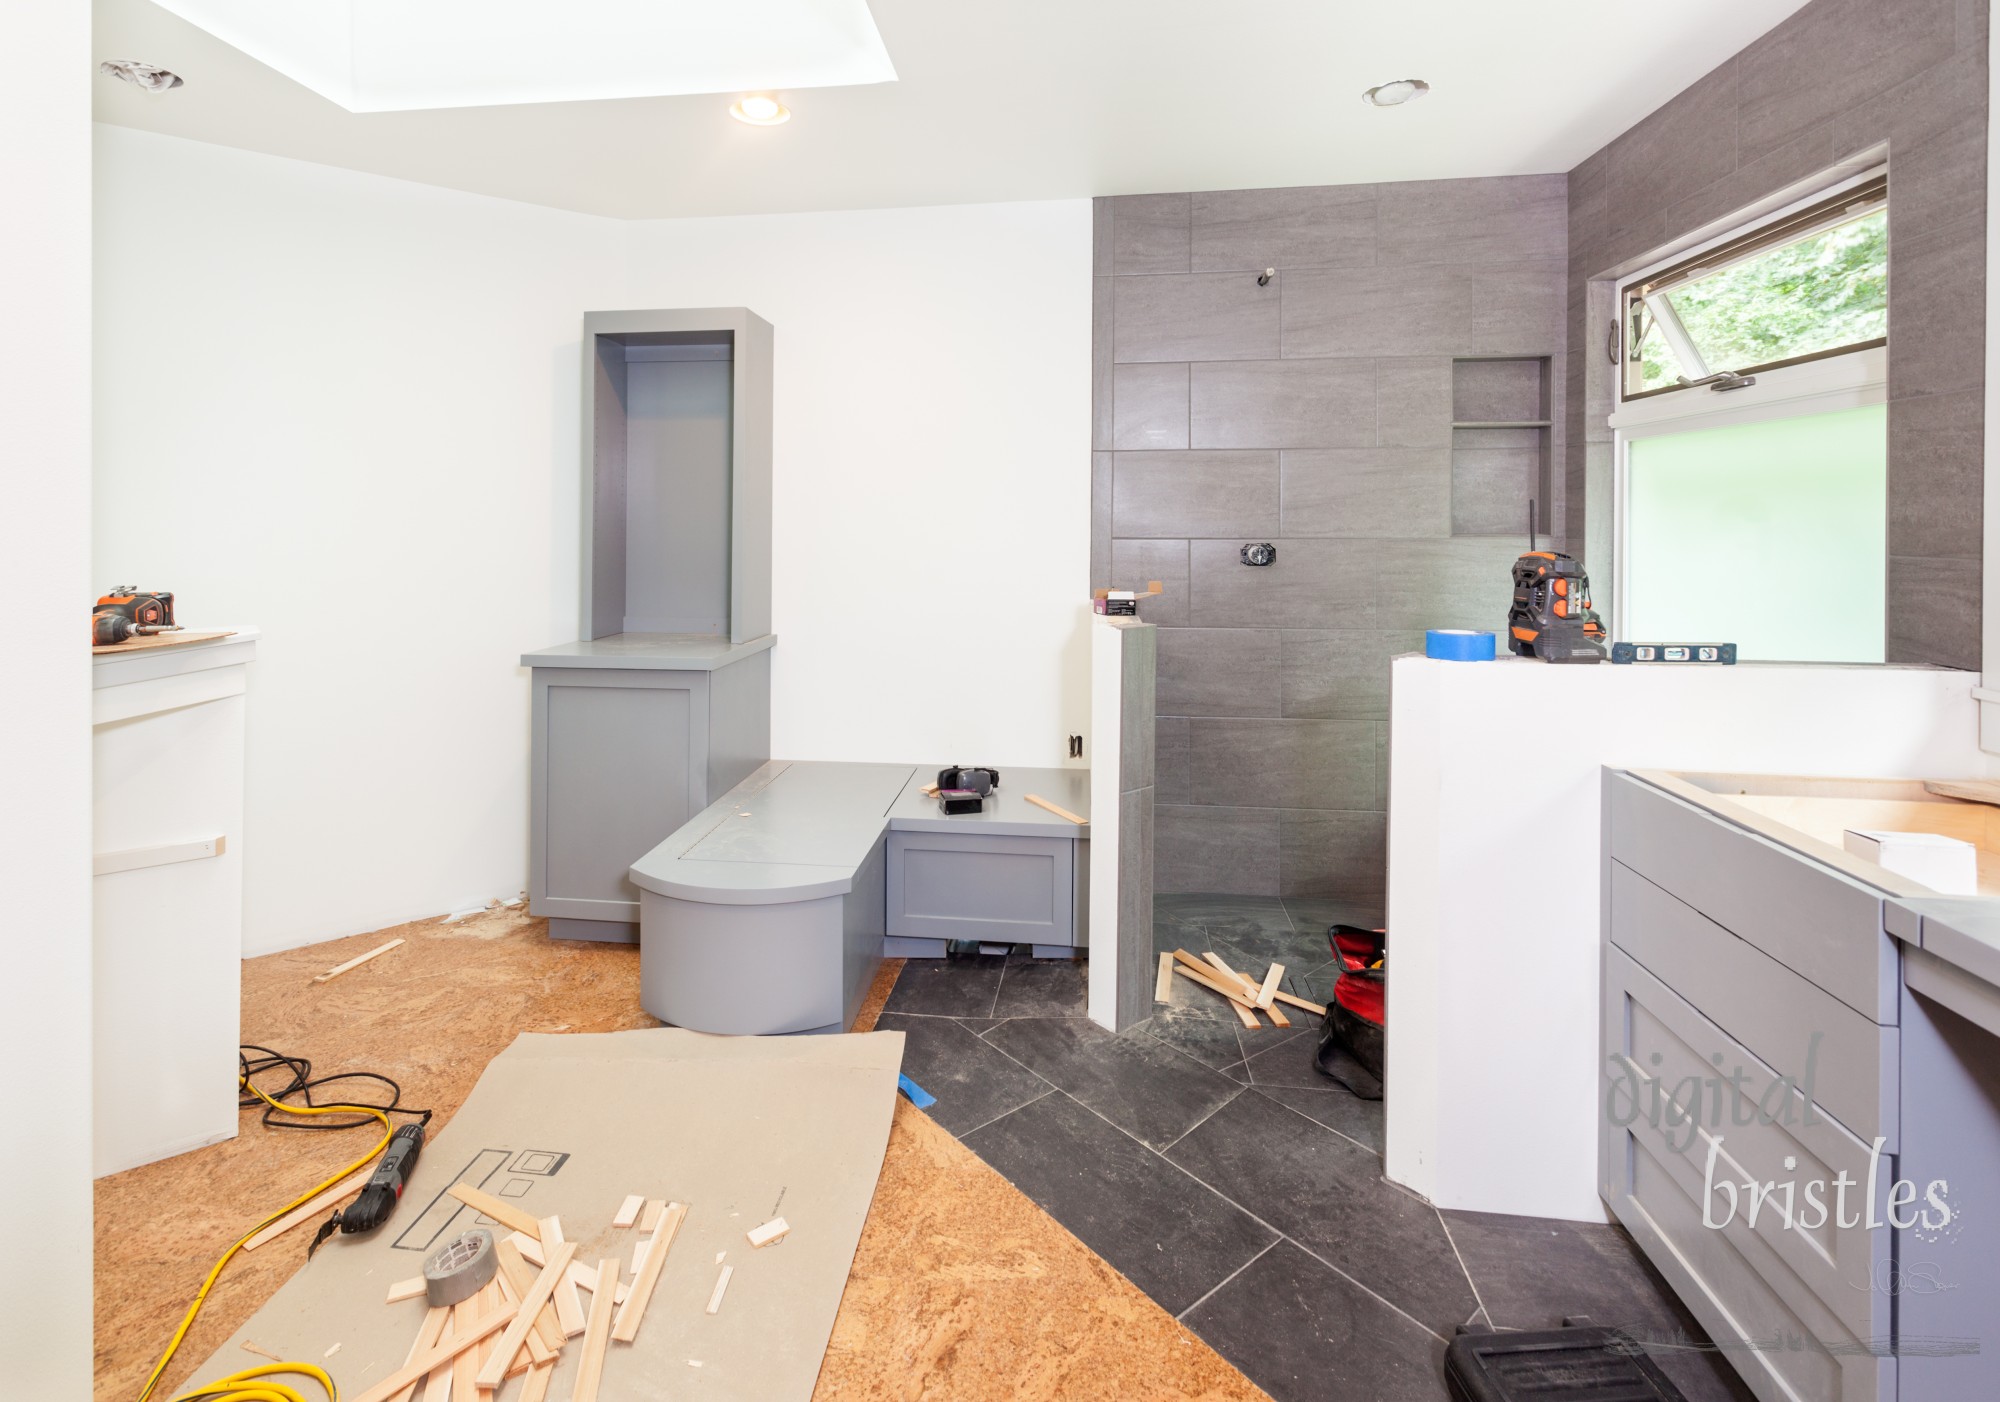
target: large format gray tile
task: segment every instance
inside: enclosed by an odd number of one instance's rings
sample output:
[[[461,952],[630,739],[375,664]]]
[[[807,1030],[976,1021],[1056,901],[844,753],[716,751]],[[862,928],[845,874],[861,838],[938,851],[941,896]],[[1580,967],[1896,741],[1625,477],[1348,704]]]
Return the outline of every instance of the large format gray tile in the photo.
[[[1188,541],[1182,540],[1148,539],[1128,540],[1113,539],[1110,546],[1112,586],[1144,591],[1154,579],[1162,583],[1164,593],[1140,605],[1143,620],[1164,627],[1183,625],[1188,621],[1189,601]],[[1109,511],[1110,489],[1107,484],[1106,507]]]
[[[1173,1050],[1241,1081],[1243,1076],[1237,1072],[1244,1062],[1243,1046],[1237,1035],[1239,1024],[1217,995],[1186,978],[1175,976],[1169,1005],[1155,1005],[1145,1030],[1151,1036]]]
[[[1279,455],[1275,452],[1192,451],[1169,453],[1120,453],[1116,455],[1113,523],[1115,537],[1242,537],[1255,539],[1279,533]]]
[[[1118,362],[1149,361],[1253,360],[1278,356],[1280,309],[1278,286],[1259,287],[1255,278],[1237,274],[1182,274],[1116,279],[1115,290],[1114,356]]]
[[[1284,451],[1281,460],[1281,522],[1277,533],[1289,536],[1380,537],[1445,536],[1452,531],[1453,456],[1447,449],[1359,448],[1351,449],[1299,449]]]
[[[1523,421],[1547,418],[1543,382],[1546,362],[1540,358],[1462,360],[1452,366],[1452,421],[1457,422]]]
[[[1093,233],[1093,274],[1100,276],[1111,275],[1114,271],[1111,228],[1112,222],[1112,205],[1110,197],[1097,197],[1092,199]]]
[[[1164,1148],[1241,1093],[1240,1084],[1177,1053],[1137,1028],[1121,1033],[1110,1033],[1087,1019],[1047,1019],[1018,1018],[988,1033],[987,1041],[1122,1130],[1155,1149]]]
[[[1422,632],[1349,629],[1329,630],[1284,630],[1281,635],[1282,679],[1282,714],[1290,717],[1357,719],[1387,718],[1390,698],[1390,658],[1423,649]]]
[[[1948,134],[1985,110],[1987,103],[1987,58],[1982,45],[1976,42],[1959,47],[1950,58],[1925,68],[1871,98],[1842,109],[1826,123],[1831,148],[1835,156],[1847,156],[1886,141],[1898,166],[1896,179],[1899,185],[1905,178],[1900,163],[1909,148]]]
[[[1198,717],[1190,719],[1189,769],[1192,792],[1196,803],[1281,808],[1341,807],[1363,809],[1373,804],[1373,726],[1365,721]]]
[[[1384,1150],[1384,1101],[1363,1099],[1327,1078],[1321,1077],[1322,1084],[1302,1086],[1279,1085],[1269,1086],[1253,1085],[1252,1090],[1379,1154]]]
[[[1371,546],[1369,565],[1375,583],[1371,625],[1382,628],[1415,630],[1436,627],[1503,629],[1512,594],[1512,567],[1520,552],[1518,541],[1463,539],[1446,541],[1356,542],[1349,549]],[[1303,552],[1310,566],[1315,554],[1310,548]]]
[[[1158,938],[1170,941],[1159,945],[1164,951],[1176,947],[1172,940],[1187,937],[1189,932],[1223,931],[1246,937],[1255,932],[1274,933],[1289,932],[1293,923],[1287,903],[1274,894],[1263,896],[1227,892],[1227,888],[1193,888],[1183,893],[1164,897],[1156,904],[1155,919]]]
[[[1365,1399],[1369,1402],[1434,1402],[1448,1392],[1443,1369],[1444,1342],[1291,1242],[1281,1240],[1228,1283],[1185,1313],[1182,1321],[1278,1402],[1325,1402],[1329,1399]]]
[[[1123,698],[1117,788],[1123,795],[1156,783],[1156,758],[1157,628],[1121,629],[1121,688]]]
[[[970,955],[938,959],[907,959],[883,1008],[888,1012],[947,1017],[991,1017],[1005,962],[1004,955]]]
[[[1735,60],[1742,82],[1735,136],[1739,159],[1749,161],[1782,144],[1797,132],[1819,124],[1951,57],[1958,39],[1958,0],[1816,0],[1746,47]]]
[[[1478,275],[1467,306],[1467,320],[1460,353],[1468,355],[1555,356],[1565,347],[1567,306],[1567,264],[1563,261],[1501,263],[1472,271]]]
[[[1452,441],[1454,365],[1447,355],[1409,358],[1385,358],[1377,360],[1377,422],[1379,443],[1386,447],[1449,447]]]
[[[1092,452],[1092,467],[1090,569],[1092,589],[1110,587],[1112,563],[1112,528],[1111,524],[1113,455],[1108,452]]]
[[[1931,228],[1982,218],[1985,208],[1983,179],[1987,128],[1982,104],[1965,106],[1961,121],[1940,131],[1891,141],[1894,176],[1890,194],[1892,227]]]
[[[1981,614],[1980,561],[1974,560],[1890,556],[1888,563],[1887,586],[1887,661],[1892,664],[1927,664],[1969,670],[1979,670]]]
[[[1283,354],[1287,359],[1345,354],[1360,346],[1380,356],[1552,354],[1562,346],[1568,264],[1546,260],[1477,265],[1379,265],[1367,268],[1302,270],[1289,275],[1283,310]]]
[[[1190,195],[1178,194],[1121,196],[1110,199],[1112,266],[1110,271],[1119,275],[1187,272],[1188,268]]]
[[[1156,808],[1155,859],[1155,892],[1161,893],[1235,890],[1247,894],[1277,894],[1279,825],[1276,808],[1240,808],[1161,804]]]
[[[877,1025],[879,1031],[903,1031],[905,1038],[902,1071],[938,1100],[927,1112],[950,1132],[959,1136],[1052,1092],[1050,1085],[983,1041],[970,1029],[952,1018],[915,1016],[884,1012]]]
[[[1276,1239],[1274,1233],[1067,1097],[1057,1094],[967,1137],[966,1145],[1169,1312],[1186,1309]]]
[[[1888,405],[1887,461],[1888,551],[1893,556],[1979,558],[1982,548],[1984,395],[1973,391],[1895,400]]]
[[[1386,814],[1380,811],[1286,810],[1280,818],[1280,892],[1284,895],[1313,895],[1360,899],[1381,898],[1386,886]],[[1367,738],[1372,778],[1373,732],[1371,725]],[[1367,802],[1374,803],[1372,782]]]
[[[1160,714],[1155,720],[1155,775],[1156,803],[1173,805],[1191,803],[1191,776],[1189,768],[1190,737],[1187,718]]]
[[[1375,367],[1371,359],[1327,359],[1195,363],[1190,370],[1190,444],[1202,448],[1256,448],[1357,447],[1374,445],[1376,437]]]
[[[1092,444],[1094,449],[1108,449],[1113,446],[1115,405],[1112,337],[1113,285],[1110,277],[1093,278],[1092,333]]]
[[[1378,263],[1458,263],[1491,264],[1532,259],[1566,258],[1567,220],[1567,176],[1555,174],[1406,182],[1378,185]]]
[[[1168,1157],[1233,1201],[1443,1336],[1472,1315],[1478,1304],[1435,1210],[1382,1180],[1379,1157],[1336,1133],[1319,1131],[1286,1108],[1253,1093],[1236,1098],[1168,1150]]]
[[[1530,500],[1536,498],[1540,528],[1547,531],[1549,502],[1540,487],[1544,434],[1538,430],[1459,430],[1450,463],[1450,528],[1453,535],[1526,536]]]
[[[1119,795],[1120,842],[1117,913],[1117,996],[1113,1014],[1114,1025],[1124,1030],[1148,1017],[1153,970],[1148,938],[1152,923],[1156,797],[1152,786]]]
[[[1304,540],[1283,536],[1271,543],[1278,547],[1278,559],[1260,567],[1242,563],[1242,546],[1233,540],[1189,540],[1188,547],[1188,621],[1202,628],[1369,628],[1376,617],[1376,575],[1386,557],[1401,546],[1375,540]]]
[[[1735,129],[1738,107],[1739,60],[1731,59],[1705,75],[1610,143],[1607,149],[1606,177],[1608,205],[1614,210],[1654,214],[1729,174],[1737,165]]]
[[[1160,633],[1157,706],[1161,714],[1184,716],[1276,716],[1280,714],[1280,638],[1276,630],[1177,628]]]
[[[1126,450],[1184,449],[1188,441],[1188,366],[1184,363],[1117,364],[1112,371],[1113,408],[1110,447]]]
[[[1983,382],[1984,324],[1979,293],[1985,286],[1984,221],[1975,219],[1944,227],[1902,232],[1892,238],[1889,252],[1890,306],[1889,386],[1892,396],[1902,397],[1981,389]]]
[[[1805,191],[1787,189],[1807,180],[1819,185],[1837,153],[1831,144],[1826,126],[1802,131],[1782,145],[1746,163],[1666,208],[1666,225],[1682,239],[1732,232],[1747,222],[1800,197]]]
[[[1535,1330],[1559,1327],[1567,1316],[1588,1315],[1594,1323],[1623,1329],[1642,1344],[1660,1345],[1647,1351],[1691,1402],[1747,1402],[1752,1395],[1720,1355],[1687,1345],[1707,1342],[1699,1326],[1654,1276],[1624,1230],[1613,1225],[1451,1211],[1442,1215],[1492,1324],[1502,1329]]]
[[[1301,266],[1366,264],[1375,260],[1375,187],[1366,185],[1335,186],[1195,193],[1192,198],[1192,267],[1196,271],[1287,269]]]

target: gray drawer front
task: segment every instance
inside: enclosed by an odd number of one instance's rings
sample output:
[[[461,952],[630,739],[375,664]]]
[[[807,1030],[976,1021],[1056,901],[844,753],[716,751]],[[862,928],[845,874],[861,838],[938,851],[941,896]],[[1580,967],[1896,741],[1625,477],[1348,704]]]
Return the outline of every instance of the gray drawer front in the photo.
[[[1628,775],[1608,773],[1605,792],[1610,856],[1879,1024],[1893,1024],[1897,1016],[1897,968],[1895,944],[1881,929],[1883,894],[1743,828],[1737,827]]]
[[[1891,1153],[1897,1150],[1896,1092],[1898,1029],[1877,1024],[1615,860],[1609,863],[1610,938],[1617,946],[1781,1075],[1789,1075],[1861,1141],[1883,1136]]]
[[[1615,947],[1607,947],[1602,1165],[1604,1198],[1707,1325],[1723,1340],[1770,1340],[1788,1331],[1808,1334],[1836,1351],[1767,1349],[1732,1355],[1762,1396],[1842,1400],[1894,1396],[1884,1385],[1888,1365],[1855,1346],[1891,1334],[1891,1298],[1885,1289],[1892,1234],[1887,1227],[1841,1226],[1832,1218],[1815,1230],[1784,1226],[1782,1193],[1767,1199],[1754,1229],[1746,1223],[1744,1182],[1794,1182],[1794,1210],[1805,1212],[1804,1186],[1810,1179],[1829,1184],[1843,1171],[1858,1185],[1869,1181],[1869,1147],[1823,1115],[1808,1126],[1802,1095],[1774,1092],[1775,1075],[1748,1051]],[[1664,1098],[1698,1082],[1708,1099],[1699,1131],[1629,1113],[1625,1087],[1639,1086],[1641,1111],[1649,1109],[1655,1080]],[[1787,1104],[1793,1122],[1737,1124],[1728,1095],[1723,1098],[1719,1126],[1708,1078],[1727,1075],[1744,1070],[1744,1096],[1753,1103]],[[1711,1141],[1722,1141],[1714,1178],[1738,1184],[1739,1208],[1733,1221],[1717,1229],[1703,1224],[1705,1173]],[[1881,1158],[1875,1198],[1879,1218],[1898,1165],[1893,1155]],[[1849,1214],[1862,1212],[1865,1187],[1847,1192]],[[1717,1216],[1727,1214],[1727,1201],[1711,1198]]]
[[[894,832],[889,836],[887,934],[898,937],[995,941],[1069,946],[1075,943],[1074,865],[1076,842],[1061,839]]]

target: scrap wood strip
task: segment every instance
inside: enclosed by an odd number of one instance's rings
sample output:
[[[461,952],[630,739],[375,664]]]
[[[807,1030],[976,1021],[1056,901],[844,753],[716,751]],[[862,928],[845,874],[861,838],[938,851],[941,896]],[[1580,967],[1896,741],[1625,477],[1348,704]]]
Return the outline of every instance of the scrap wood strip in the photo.
[[[504,1307],[498,1311],[472,1322],[462,1331],[454,1331],[454,1336],[420,1355],[404,1367],[351,1398],[347,1402],[389,1402],[411,1383],[442,1369],[448,1370],[457,1357],[490,1335],[506,1328],[517,1314],[516,1307]]]
[[[448,1306],[429,1307],[405,1360],[406,1366],[420,1354],[436,1346],[442,1336],[452,1314]],[[407,1386],[393,1396],[390,1402],[411,1402],[419,1383],[413,1379]]]
[[[1208,951],[1203,957],[1229,979],[1240,985],[1252,1005],[1267,1015],[1279,1028],[1290,1028],[1290,1019],[1280,1010],[1261,1000],[1261,990],[1258,984],[1244,975],[1238,973],[1217,955]]]
[[[625,1198],[612,1221],[612,1227],[628,1228],[633,1226],[645,1205],[646,1200],[642,1194],[632,1194]]]
[[[447,1191],[459,1201],[495,1222],[533,1238],[539,1242],[544,1240],[542,1223],[529,1214],[506,1202],[469,1185],[455,1182]]]
[[[658,1228],[649,1242],[645,1266],[633,1283],[631,1292],[625,1304],[618,1309],[611,1337],[616,1341],[630,1343],[635,1339],[647,1306],[657,1285],[672,1243],[687,1214],[686,1205],[670,1202],[663,1213]],[[609,1292],[599,1291],[592,1302],[595,1310],[597,1300]]]
[[[363,954],[338,965],[313,979],[314,983],[325,983],[388,952],[405,943],[405,939],[397,938]]]
[[[573,1388],[572,1402],[596,1402],[606,1353],[614,1331],[614,1305],[611,1291],[594,1291],[592,1303],[581,1352],[578,1375]],[[614,1258],[600,1262],[597,1276],[601,1280],[608,1274],[615,1280],[619,1268],[618,1261]],[[666,1255],[664,1248],[658,1254],[662,1259]]]
[[[1247,1004],[1239,993],[1210,976],[1214,971],[1207,966],[1195,961],[1183,951],[1176,951],[1176,971],[1186,978],[1223,995],[1240,1022],[1249,1030],[1258,1030],[1261,1026],[1251,1005]]]
[[[372,1162],[258,1231],[244,1243],[244,1251],[253,1251],[322,1211],[359,1192],[372,1176],[376,1165]]]
[[[733,1273],[733,1266],[722,1265],[711,1296],[706,1308],[706,1314],[717,1315]]]
[[[477,1386],[487,1389],[495,1389],[504,1381],[508,1367],[516,1353],[525,1343],[527,1333],[534,1327],[534,1315],[539,1312],[561,1280],[576,1249],[575,1244],[564,1242],[551,1249],[547,1263],[528,1289],[493,1354],[476,1375]]]
[[[501,1272],[507,1276],[517,1299],[524,1299],[534,1280],[534,1274],[527,1269],[523,1254],[516,1244],[522,1238],[517,1235],[495,1241],[495,1250]],[[553,1311],[546,1307],[537,1312],[535,1320],[536,1333],[546,1352],[552,1354],[561,1348],[565,1337]],[[535,1264],[542,1267],[546,1262],[538,1259]]]
[[[1170,953],[1160,953],[1155,989],[1155,1003],[1169,1003],[1171,999],[1172,980],[1174,960]]]

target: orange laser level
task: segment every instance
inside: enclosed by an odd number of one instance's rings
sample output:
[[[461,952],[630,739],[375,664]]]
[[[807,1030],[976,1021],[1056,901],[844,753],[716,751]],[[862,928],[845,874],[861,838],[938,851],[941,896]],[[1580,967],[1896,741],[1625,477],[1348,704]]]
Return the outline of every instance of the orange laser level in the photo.
[[[1508,618],[1509,647],[1516,655],[1537,657],[1552,663],[1595,663],[1605,659],[1605,629],[1591,606],[1588,579],[1579,562],[1567,554],[1550,551],[1532,551],[1519,557],[1512,568],[1513,592]]]

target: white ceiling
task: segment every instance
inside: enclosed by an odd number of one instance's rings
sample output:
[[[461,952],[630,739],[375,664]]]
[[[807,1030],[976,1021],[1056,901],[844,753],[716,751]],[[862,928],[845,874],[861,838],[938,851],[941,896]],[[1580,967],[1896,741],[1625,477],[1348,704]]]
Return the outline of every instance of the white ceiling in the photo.
[[[1582,159],[1802,5],[1806,0],[1687,0],[1644,6],[1624,0],[1408,0],[1367,5],[1331,0],[870,0],[898,80],[880,85],[781,91],[794,120],[778,128],[751,128],[728,117],[726,96],[680,96],[420,111],[351,113],[146,0],[95,0],[96,58],[134,58],[178,71],[187,86],[154,96],[108,79],[96,79],[96,116],[102,121],[522,201],[626,218],[1021,200],[1140,192],[1271,187],[1560,171]],[[1363,88],[1406,76],[1429,80],[1431,95],[1402,109],[1373,109],[1358,101]]]

